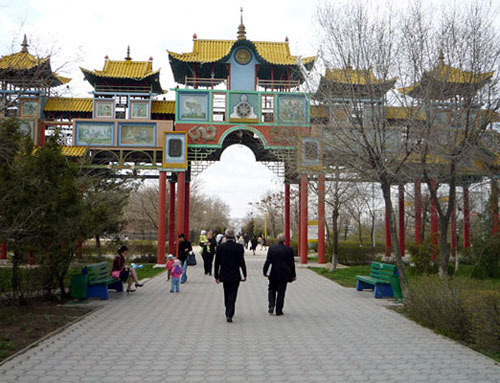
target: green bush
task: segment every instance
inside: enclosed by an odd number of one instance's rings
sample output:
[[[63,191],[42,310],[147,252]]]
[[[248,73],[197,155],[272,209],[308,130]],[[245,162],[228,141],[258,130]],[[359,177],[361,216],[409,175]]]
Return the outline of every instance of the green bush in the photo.
[[[432,244],[430,240],[427,240],[419,244],[414,243],[410,243],[407,247],[411,257],[411,262],[415,264],[415,272],[420,274],[425,273],[430,273],[435,270],[433,270],[433,262],[431,261],[432,253]]]
[[[491,285],[467,278],[441,278],[436,275],[426,275],[413,278],[409,286],[409,293],[404,302],[404,309],[408,316],[419,323],[447,336],[467,343],[486,353],[500,353],[500,291],[490,290]]]
[[[377,244],[375,248],[371,246],[364,245],[360,246],[358,242],[340,242],[339,247],[338,262],[342,264],[349,265],[363,265],[371,263],[374,260],[377,253],[384,252],[385,246],[381,244]],[[327,262],[331,262],[332,258],[333,250],[333,245],[329,245],[326,250],[327,251],[326,258]]]
[[[471,276],[476,279],[493,278],[498,275],[498,265],[500,258],[500,240],[497,238],[485,237],[487,238],[479,238],[474,241],[471,251],[471,257],[473,268]]]

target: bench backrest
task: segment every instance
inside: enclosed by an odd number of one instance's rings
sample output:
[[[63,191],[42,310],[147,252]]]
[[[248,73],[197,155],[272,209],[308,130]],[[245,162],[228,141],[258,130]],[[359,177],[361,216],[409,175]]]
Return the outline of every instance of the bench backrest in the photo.
[[[389,282],[390,282],[392,277],[397,274],[397,269],[396,265],[382,263],[380,262],[372,262],[370,270],[370,276],[377,279],[382,280]]]
[[[101,263],[87,265],[85,268],[87,274],[90,282],[97,280],[101,280],[110,277],[108,270],[108,266],[107,262],[99,262]]]

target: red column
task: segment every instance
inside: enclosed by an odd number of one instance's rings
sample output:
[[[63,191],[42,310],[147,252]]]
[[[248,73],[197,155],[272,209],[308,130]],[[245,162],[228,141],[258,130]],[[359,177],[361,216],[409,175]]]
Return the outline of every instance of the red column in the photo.
[[[300,182],[301,186],[300,191],[301,198],[300,221],[300,227],[299,231],[300,241],[300,255],[302,264],[307,264],[308,240],[307,236],[308,218],[308,195],[307,197],[308,189],[308,175],[301,175]]]
[[[421,239],[420,234],[422,226],[422,214],[421,209],[422,205],[421,194],[421,184],[420,180],[416,180],[418,181],[415,181],[415,194],[414,198],[415,212],[415,240],[416,244],[420,244],[421,243]]]
[[[400,184],[399,187],[399,201],[398,199],[399,205],[398,213],[399,215],[399,221],[398,225],[399,231],[399,244],[401,256],[404,257],[405,251],[405,227],[404,212],[405,214],[404,207],[404,195],[405,189],[404,184]]]
[[[300,258],[301,246],[301,236],[300,231],[301,225],[301,221],[302,201],[302,191],[301,193],[302,187],[299,179],[298,189],[299,189],[298,213],[298,217],[296,218],[298,221],[298,236],[297,240],[298,244],[298,254],[297,254]]]
[[[168,253],[174,255],[175,253],[175,182],[169,182],[170,186],[169,205],[169,218],[168,227],[169,225],[168,234]]]
[[[386,206],[385,213],[385,256],[389,257],[390,255],[391,257],[392,245],[391,232],[390,230],[388,212]]]
[[[430,205],[431,225],[431,230],[432,252],[432,261],[435,261],[437,253],[438,247],[438,219],[437,208],[435,200],[431,197]],[[436,180],[431,180],[431,186],[437,193],[436,184]]]
[[[159,171],[159,194],[158,217],[158,233],[157,256],[157,264],[165,264],[165,247],[166,211],[166,171]]]
[[[284,203],[284,232],[286,239],[285,244],[290,247],[290,184],[285,184]]]
[[[177,234],[184,234],[185,205],[185,173],[180,171],[177,175],[178,184],[177,197]],[[178,239],[176,243],[179,243]],[[178,250],[177,255],[178,257]]]
[[[457,243],[456,232],[456,204],[455,202],[452,208],[450,220],[450,253],[452,257],[456,256]]]
[[[492,179],[491,182],[491,208],[492,230],[492,236],[496,236],[498,233],[498,185],[496,181],[497,180]]]
[[[186,182],[185,185],[184,198],[185,196],[185,202],[184,209],[185,207],[184,228],[184,232],[186,237],[189,241],[189,229],[190,201],[190,182]]]
[[[463,203],[464,225],[463,229],[464,241],[464,248],[470,248],[470,221],[469,198],[469,192],[468,185],[464,185],[463,188]]]
[[[30,250],[28,253],[28,256],[27,261],[28,265],[35,265],[36,263],[36,258]]]
[[[7,247],[6,243],[1,243],[0,248],[0,259],[7,259]]]
[[[318,263],[323,264],[325,263],[325,177],[322,173],[318,177]]]

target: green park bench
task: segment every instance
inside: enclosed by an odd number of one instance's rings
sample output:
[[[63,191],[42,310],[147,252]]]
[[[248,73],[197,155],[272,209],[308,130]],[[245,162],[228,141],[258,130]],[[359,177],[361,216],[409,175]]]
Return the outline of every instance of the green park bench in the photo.
[[[74,275],[71,282],[71,296],[75,298],[94,298],[109,299],[108,287],[117,291],[123,291],[123,284],[121,280],[110,276],[111,273],[108,270],[108,266],[107,262],[101,262],[99,263],[87,265],[83,267],[80,275]]]
[[[374,290],[374,297],[376,298],[391,297],[402,298],[398,271],[396,265],[382,263],[380,262],[372,262],[370,269],[370,276],[356,275],[355,277],[357,280],[356,291],[362,291],[368,289]]]

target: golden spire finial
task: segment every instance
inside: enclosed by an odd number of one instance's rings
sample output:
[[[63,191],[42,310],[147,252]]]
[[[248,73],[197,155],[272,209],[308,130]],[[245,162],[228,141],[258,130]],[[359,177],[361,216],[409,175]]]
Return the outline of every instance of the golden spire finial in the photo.
[[[24,38],[22,43],[21,45],[22,47],[21,52],[26,53],[28,53],[28,51],[27,47],[29,46],[27,42],[27,38],[25,33],[24,35]]]
[[[444,64],[444,55],[442,47],[439,52],[438,63],[440,64]]]
[[[133,59],[130,57],[130,47],[128,44],[127,49],[127,57],[126,55],[125,60],[129,61]]]
[[[246,34],[245,27],[243,23],[243,7],[241,7],[240,10],[240,24],[238,28],[237,39],[240,40],[245,40],[246,38]]]

